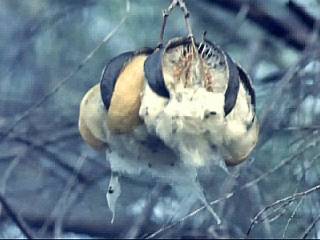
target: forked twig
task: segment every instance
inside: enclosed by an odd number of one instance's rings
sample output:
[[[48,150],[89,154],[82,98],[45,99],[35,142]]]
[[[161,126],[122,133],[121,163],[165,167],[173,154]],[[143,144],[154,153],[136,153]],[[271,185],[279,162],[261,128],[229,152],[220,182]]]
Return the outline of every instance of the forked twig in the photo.
[[[184,15],[186,26],[188,33],[188,37],[190,37],[191,38],[193,43],[194,43],[194,38],[190,22],[190,13],[188,10],[184,0],[172,0],[172,1],[168,8],[164,10],[163,11],[163,18],[162,25],[160,33],[160,40],[158,46],[158,47],[162,47],[163,46],[163,42],[165,27],[166,27],[167,19],[171,13],[174,8],[178,6],[184,14]]]
[[[291,156],[282,160],[281,162],[271,169],[257,178],[244,184],[238,191],[242,191],[256,185],[258,183],[265,179],[270,175],[285,166],[290,163],[295,159],[308,150],[313,148],[317,146],[319,144],[320,140],[311,143],[307,145],[302,149],[298,152]],[[194,216],[206,208],[205,206],[202,206],[187,215],[179,220],[173,223],[163,227],[154,232],[146,237],[148,239],[154,238],[163,232],[171,229],[181,224],[187,220],[188,219]],[[234,191],[226,194],[222,197],[213,201],[210,202],[210,205],[214,205],[218,203],[229,199],[233,197],[236,193],[236,191]]]
[[[300,206],[304,199],[304,198],[303,196],[297,204],[295,208],[290,216],[284,229],[284,231],[282,237],[283,239],[286,238],[286,234],[289,226],[291,222],[296,214]]]
[[[272,208],[285,203],[289,203],[296,200],[297,199],[310,194],[311,193],[315,192],[320,190],[320,184],[319,184],[305,191],[293,194],[293,195],[283,198],[267,206],[258,212],[251,222],[251,223],[247,232],[247,236],[249,236],[254,226],[257,224],[260,217],[265,212]]]

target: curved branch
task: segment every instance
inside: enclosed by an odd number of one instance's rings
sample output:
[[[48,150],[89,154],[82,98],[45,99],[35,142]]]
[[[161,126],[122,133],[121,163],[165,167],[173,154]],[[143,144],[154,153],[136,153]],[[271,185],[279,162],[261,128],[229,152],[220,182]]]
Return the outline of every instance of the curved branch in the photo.
[[[7,213],[8,215],[13,221],[25,236],[25,237],[29,239],[33,239],[35,238],[24,221],[18,213],[13,209],[4,196],[0,192],[0,202]]]

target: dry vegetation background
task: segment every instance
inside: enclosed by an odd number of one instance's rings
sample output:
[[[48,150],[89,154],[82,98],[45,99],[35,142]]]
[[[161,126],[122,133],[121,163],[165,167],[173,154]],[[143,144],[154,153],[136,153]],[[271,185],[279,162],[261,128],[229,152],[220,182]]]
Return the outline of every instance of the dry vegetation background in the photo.
[[[320,58],[319,31],[320,3],[316,0],[187,0],[194,32],[199,38],[204,30],[208,30],[208,37],[223,47],[251,73],[256,88],[258,115],[262,127],[260,143],[248,161],[240,166],[230,169],[230,175],[218,170],[212,173],[212,178],[204,180],[209,199],[222,221],[219,227],[198,202],[186,208],[184,202],[177,198],[169,186],[159,186],[154,179],[125,177],[117,216],[114,224],[110,225],[111,213],[107,207],[105,195],[110,174],[110,170],[103,153],[93,151],[81,141],[77,128],[78,110],[80,101],[85,92],[99,80],[102,69],[109,59],[122,52],[148,46],[153,47],[157,45],[161,21],[161,11],[168,6],[169,1],[143,0],[132,0],[128,10],[124,0],[0,0],[0,203],[0,237],[105,237],[109,238],[130,237],[168,237],[241,238],[247,236],[257,238],[279,238],[286,237],[305,238],[320,238],[320,169],[319,164],[320,146]],[[183,17],[178,10],[169,19],[168,37],[185,35]],[[182,216],[186,210],[190,215]]]

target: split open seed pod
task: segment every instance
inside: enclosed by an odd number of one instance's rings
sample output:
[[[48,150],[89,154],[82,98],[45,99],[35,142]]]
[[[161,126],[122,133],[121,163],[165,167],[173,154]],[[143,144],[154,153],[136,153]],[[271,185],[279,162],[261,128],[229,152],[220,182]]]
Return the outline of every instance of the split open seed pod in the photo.
[[[243,156],[247,157],[255,145],[257,140],[257,134],[251,134],[253,139],[248,144],[245,140],[246,133],[242,133],[238,135],[234,134],[233,126],[245,126],[247,132],[249,132],[252,126],[256,126],[255,122],[255,94],[249,76],[237,63],[232,60],[228,54],[215,44],[204,38],[200,43],[191,38],[187,37],[170,40],[166,46],[156,49],[154,53],[147,58],[144,65],[145,76],[150,87],[157,95],[170,99],[178,86],[191,89],[204,88],[208,92],[224,94],[223,111],[225,126],[219,133],[220,137],[229,140],[220,148],[224,148],[227,157],[226,164],[231,165],[236,164],[243,160]],[[232,136],[224,136],[229,134],[229,131]],[[252,132],[258,132],[255,128]],[[237,143],[240,141],[244,142],[241,144]],[[230,119],[231,126],[228,125]],[[245,113],[241,112],[244,108]],[[212,135],[212,139],[216,137]]]
[[[161,96],[170,98],[170,85],[175,85],[176,83],[171,81],[182,81],[185,87],[195,86],[204,87],[209,91],[221,91],[223,88],[225,92],[225,102],[224,107],[225,115],[229,115],[235,104],[239,87],[239,72],[237,66],[232,60],[227,53],[223,51],[217,46],[206,39],[200,43],[194,43],[197,53],[194,52],[193,43],[191,38],[178,38],[172,40],[164,47],[158,49],[146,59],[144,68],[147,81],[152,90]]]
[[[94,85],[85,95],[82,100],[80,105],[79,118],[79,130],[82,137],[85,142],[94,149],[98,151],[101,151],[107,148],[108,146],[106,139],[105,132],[103,128],[104,125],[105,113],[101,98],[100,88],[99,84]]]
[[[250,78],[243,68],[238,65],[239,76],[240,82],[240,86],[235,107],[227,118],[226,131],[226,140],[224,144],[227,151],[227,155],[225,159],[226,164],[230,166],[236,165],[246,160],[249,155],[257,144],[259,137],[259,125],[258,120],[256,116],[256,103],[255,92]]]
[[[139,111],[141,99],[140,94],[144,85],[144,69],[143,71],[144,62],[148,55],[152,53],[153,49],[146,48],[141,50],[133,52],[126,52],[114,58],[108,63],[103,71],[100,83],[102,100],[106,110],[107,125],[110,131],[114,133],[126,133],[132,131],[135,127],[141,123],[139,116]]]

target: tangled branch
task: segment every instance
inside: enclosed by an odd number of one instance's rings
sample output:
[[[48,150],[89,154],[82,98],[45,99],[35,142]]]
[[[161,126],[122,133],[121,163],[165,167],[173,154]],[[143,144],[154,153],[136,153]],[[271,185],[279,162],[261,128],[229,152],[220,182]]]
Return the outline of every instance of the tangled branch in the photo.
[[[247,232],[247,236],[249,236],[252,230],[257,223],[259,223],[260,217],[266,212],[270,209],[274,209],[272,208],[277,207],[280,205],[288,204],[300,198],[310,194],[316,191],[319,191],[320,189],[320,184],[319,184],[305,191],[293,194],[293,195],[278,200],[270,205],[269,205],[264,208],[259,212],[256,215],[251,222],[250,226]]]
[[[126,21],[128,17],[130,10],[130,5],[129,0],[127,2],[126,13],[119,23],[111,32],[107,34],[101,42],[81,61],[79,65],[62,80],[49,92],[38,101],[35,103],[30,107],[16,119],[10,127],[0,135],[0,143],[4,141],[15,129],[18,125],[26,119],[32,112],[38,108],[43,104],[51,97],[57,93],[61,88],[63,86],[77,74],[96,54],[114,35]]]

